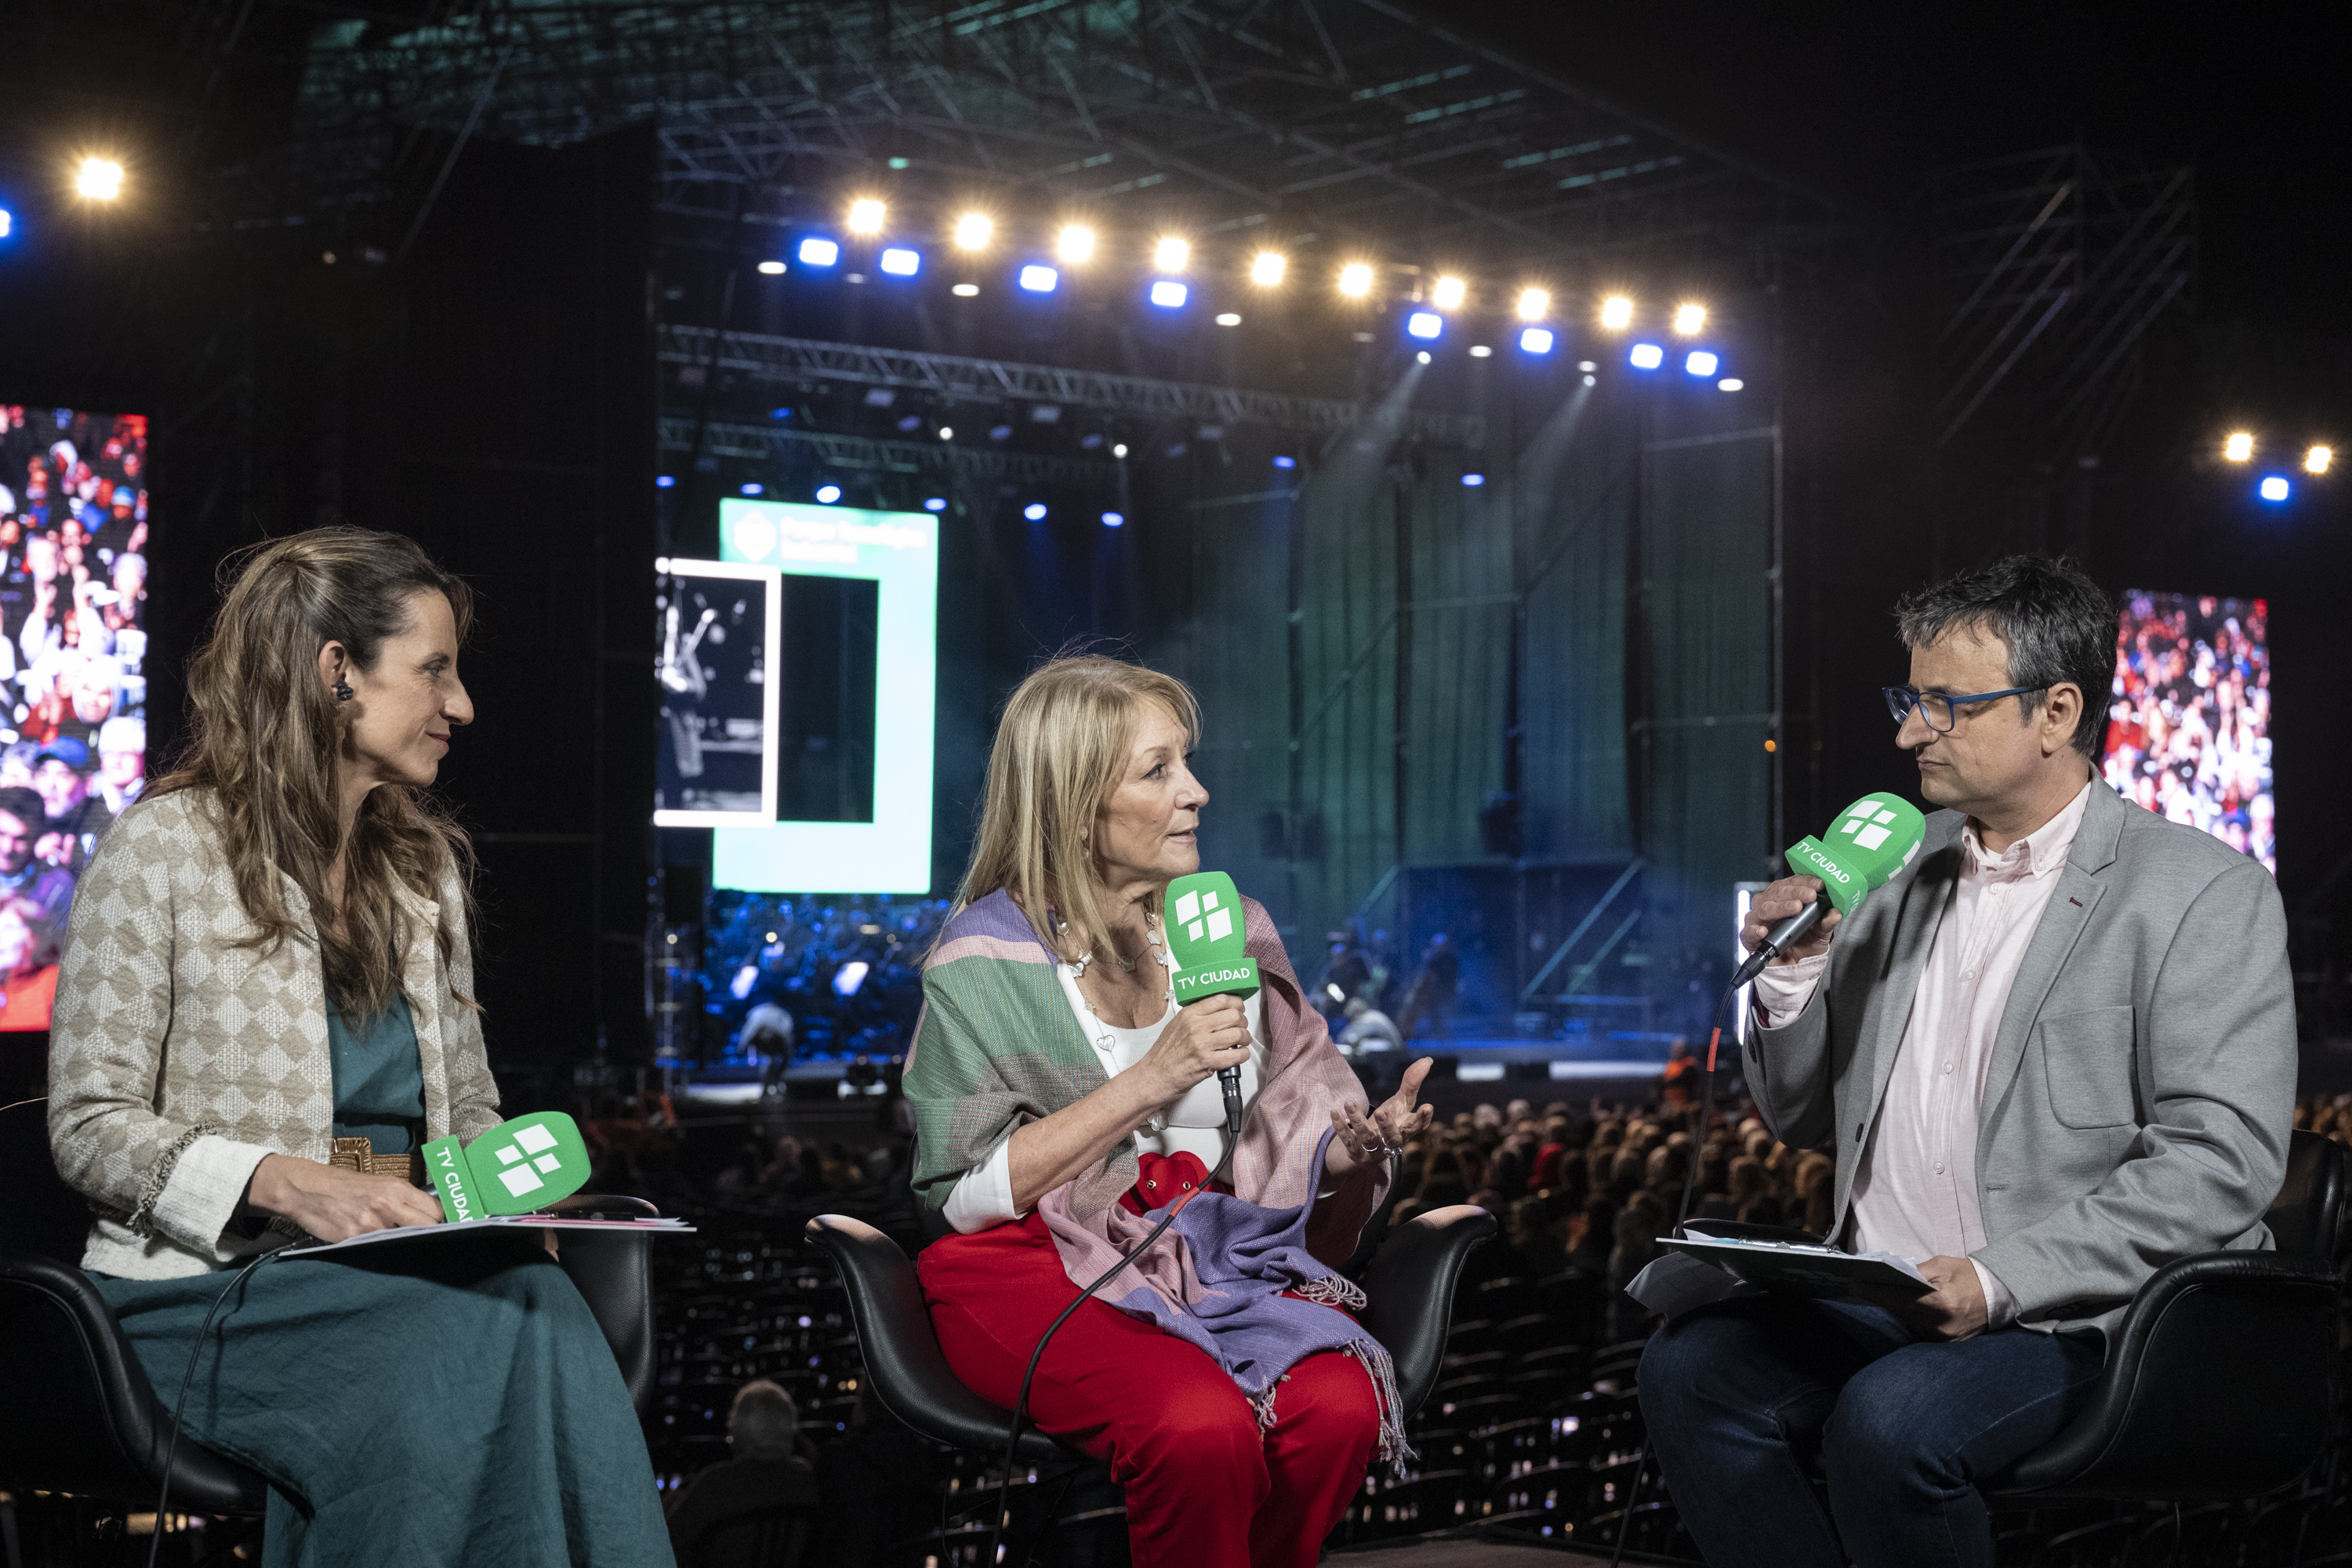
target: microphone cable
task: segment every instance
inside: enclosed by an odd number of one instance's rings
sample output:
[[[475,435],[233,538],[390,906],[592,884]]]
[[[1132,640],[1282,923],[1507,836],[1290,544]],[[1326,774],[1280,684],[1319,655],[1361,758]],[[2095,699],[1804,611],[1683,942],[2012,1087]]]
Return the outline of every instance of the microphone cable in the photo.
[[[994,1568],[998,1559],[1013,1464],[1034,1378],[1049,1342],[1077,1309],[1155,1243],[1192,1199],[1227,1176],[1238,1149],[1243,1118],[1236,1070],[1234,1081],[1223,1085],[1227,1126],[1226,1148],[1217,1166],[1196,1191],[1175,1203],[1148,1234],[1087,1285],[1068,1303],[1049,1325],[1033,1352],[1020,1384],[1007,1435],[1004,1468],[992,1518],[988,1550],[982,1561],[982,1568]]]
[[[279,1247],[264,1251],[244,1265],[216,1297],[194,1339],[181,1385],[173,1408],[169,1436],[163,1451],[159,1492],[146,1568],[155,1568],[165,1527],[166,1509],[172,1477],[171,1468],[181,1430],[185,1401],[205,1338],[224,1303],[259,1267],[278,1258],[283,1249]]]

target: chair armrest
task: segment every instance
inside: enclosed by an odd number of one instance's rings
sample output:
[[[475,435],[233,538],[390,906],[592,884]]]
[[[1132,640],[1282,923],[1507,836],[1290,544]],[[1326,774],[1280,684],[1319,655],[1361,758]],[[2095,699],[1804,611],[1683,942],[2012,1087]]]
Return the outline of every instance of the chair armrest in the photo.
[[[1430,1211],[1392,1230],[1374,1256],[1362,1283],[1370,1301],[1362,1319],[1366,1330],[1391,1353],[1403,1418],[1412,1416],[1435,1385],[1443,1364],[1456,1284],[1470,1252],[1495,1236],[1497,1222],[1487,1211],[1465,1204]]]
[[[940,1442],[1002,1459],[1013,1414],[979,1396],[956,1378],[939,1345],[912,1263],[896,1243],[874,1226],[841,1215],[820,1215],[808,1222],[805,1235],[832,1257],[842,1275],[857,1330],[869,1387],[890,1414],[917,1433]],[[1066,1457],[1065,1449],[1032,1427],[1020,1436],[1019,1458],[1047,1460]]]
[[[2227,1249],[2179,1259],[2158,1270],[2137,1291],[2108,1341],[2105,1370],[2091,1402],[2065,1430],[1987,1488],[1996,1495],[2235,1501],[2290,1485],[2315,1461],[2325,1441],[2335,1395],[2337,1278],[2326,1259]]]
[[[649,1235],[583,1229],[561,1234],[557,1259],[587,1304],[613,1352],[640,1418],[648,1413],[656,1392],[656,1347],[649,1249],[655,1238]],[[548,1206],[544,1212],[572,1218],[608,1217],[630,1219],[659,1216],[658,1207],[645,1199],[614,1194],[573,1194]]]
[[[81,1270],[36,1254],[0,1253],[0,1486],[77,1493],[153,1508],[164,1448],[170,1445],[170,1411],[162,1405],[108,1302]],[[206,1513],[253,1515],[265,1511],[268,1484],[252,1471],[184,1437],[173,1447],[171,1500],[174,1508]]]

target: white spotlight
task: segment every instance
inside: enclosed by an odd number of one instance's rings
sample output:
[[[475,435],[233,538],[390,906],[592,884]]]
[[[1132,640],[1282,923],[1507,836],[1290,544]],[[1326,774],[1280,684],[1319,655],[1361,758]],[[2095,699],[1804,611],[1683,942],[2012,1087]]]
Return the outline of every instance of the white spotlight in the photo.
[[[2327,473],[2332,461],[2332,448],[2324,445],[2315,445],[2308,449],[2304,459],[2304,467],[2307,472],[2316,475]]]
[[[86,199],[111,201],[117,199],[121,193],[124,172],[120,162],[93,156],[84,158],[79,166],[76,182],[77,194]]]
[[[2251,433],[2240,431],[2230,435],[2225,440],[2223,454],[2226,459],[2234,462],[2243,462],[2251,459],[2254,447],[2254,440]]]
[[[1674,319],[1674,329],[1677,334],[1686,336],[1695,335],[1705,329],[1707,319],[1707,311],[1705,306],[1695,303],[1684,303],[1677,307]]]
[[[1622,330],[1631,325],[1634,310],[1633,301],[1628,297],[1620,295],[1609,297],[1603,301],[1601,311],[1601,326],[1611,330]]]
[[[992,218],[984,213],[970,212],[958,216],[953,231],[953,241],[957,247],[968,251],[975,251],[985,247],[992,237],[993,224]]]
[[[1532,321],[1542,320],[1549,310],[1550,303],[1549,293],[1542,289],[1528,288],[1519,292],[1516,310],[1521,319]]]
[[[1189,263],[1190,252],[1189,242],[1179,237],[1162,237],[1156,244],[1153,255],[1154,267],[1159,270],[1171,273],[1183,271]]]
[[[1369,265],[1361,263],[1349,263],[1343,267],[1340,272],[1338,284],[1340,293],[1350,298],[1360,299],[1369,294],[1372,285],[1372,269]]]
[[[1224,312],[1214,317],[1216,324],[1224,327],[1234,327],[1241,324],[1243,319],[1237,312]]]
[[[1097,237],[1093,229],[1084,225],[1071,224],[1064,226],[1059,232],[1056,241],[1056,252],[1058,258],[1066,264],[1083,263],[1090,258],[1094,252]]]
[[[887,214],[886,205],[880,199],[860,198],[853,201],[848,213],[847,226],[853,233],[868,236],[878,234],[884,226]]]
[[[757,266],[757,269],[760,273],[770,276],[782,275],[787,270],[786,264],[781,260],[771,259],[760,262]]]
[[[1286,268],[1286,257],[1278,253],[1262,250],[1253,258],[1250,272],[1252,281],[1262,287],[1277,286],[1283,279]]]
[[[1432,292],[1432,302],[1441,310],[1454,310],[1460,308],[1466,296],[1466,286],[1464,280],[1456,277],[1446,276],[1437,279]]]

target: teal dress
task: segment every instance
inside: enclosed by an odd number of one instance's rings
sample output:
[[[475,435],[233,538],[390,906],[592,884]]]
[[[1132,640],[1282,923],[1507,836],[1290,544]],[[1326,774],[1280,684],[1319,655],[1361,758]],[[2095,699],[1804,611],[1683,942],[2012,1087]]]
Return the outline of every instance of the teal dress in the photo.
[[[352,1563],[497,1563],[499,1568],[635,1568],[674,1562],[643,1434],[614,1358],[584,1301],[531,1230],[501,1228],[470,1236],[426,1238],[260,1266],[235,1286],[199,1351],[183,1415],[184,1436],[242,1462],[270,1480],[262,1554],[264,1568],[346,1568]],[[329,1033],[336,1094],[335,1135],[369,1137],[377,1152],[414,1149],[424,1128],[423,1077],[406,1000],[375,1019],[344,1019],[330,993]],[[235,1277],[226,1271],[152,1282],[96,1276],[163,1402],[176,1396],[202,1321]]]

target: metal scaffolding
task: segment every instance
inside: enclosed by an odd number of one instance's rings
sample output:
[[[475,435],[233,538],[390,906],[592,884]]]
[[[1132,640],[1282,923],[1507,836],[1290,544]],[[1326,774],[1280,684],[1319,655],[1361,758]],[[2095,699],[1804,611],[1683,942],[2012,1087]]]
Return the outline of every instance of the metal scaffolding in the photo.
[[[896,201],[942,203],[976,195],[1119,215],[1182,211],[1197,235],[1275,237],[1287,247],[1422,247],[1468,265],[1535,265],[1570,272],[1654,252],[1742,254],[1806,243],[1842,219],[1832,203],[1391,0],[891,0],[776,4],[729,0],[488,0],[431,25],[351,19],[316,34],[298,107],[295,180],[326,201],[387,198],[404,141],[421,131],[552,145],[650,121],[660,135],[662,201],[672,211],[741,215],[732,186],[787,204],[807,184],[831,201],[844,177],[888,177]]]
[[[1217,426],[1252,423],[1307,433],[1331,433],[1353,427],[1364,410],[1359,403],[1080,370],[736,331],[719,337],[708,328],[667,323],[657,328],[657,354],[664,363],[716,369],[765,383],[789,384],[824,380],[919,392],[947,401],[1100,408],[1146,418]],[[1483,421],[1476,417],[1413,410],[1406,415],[1405,433],[1423,438],[1476,446],[1483,442]]]
[[[1115,464],[967,444],[909,442],[712,420],[703,426],[701,456],[763,460],[786,454],[829,467],[911,474],[929,473],[981,480],[1023,483],[1073,483],[1110,489],[1118,482]],[[659,416],[659,445],[666,454],[695,454],[697,420],[693,415],[672,411]]]

